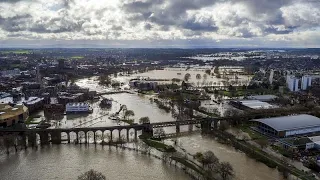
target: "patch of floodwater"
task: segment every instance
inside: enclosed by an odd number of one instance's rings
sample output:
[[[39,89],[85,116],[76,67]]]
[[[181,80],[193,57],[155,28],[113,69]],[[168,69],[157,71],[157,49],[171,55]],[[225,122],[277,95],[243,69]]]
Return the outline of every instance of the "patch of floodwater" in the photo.
[[[237,180],[248,180],[248,178],[256,180],[276,180],[283,179],[281,173],[278,172],[278,170],[269,168],[265,164],[258,162],[255,160],[250,158],[244,153],[235,149],[231,146],[218,143],[215,139],[206,136],[202,136],[199,134],[194,134],[185,137],[181,137],[176,140],[178,140],[178,144],[188,152],[194,154],[197,152],[204,152],[210,150],[218,157],[220,161],[226,161],[231,163],[235,171]]]

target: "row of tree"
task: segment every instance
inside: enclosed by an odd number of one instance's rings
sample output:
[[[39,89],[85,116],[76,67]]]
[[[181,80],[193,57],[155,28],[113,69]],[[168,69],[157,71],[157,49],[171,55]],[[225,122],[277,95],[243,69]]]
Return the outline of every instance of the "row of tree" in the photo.
[[[232,177],[234,177],[234,170],[232,166],[229,162],[219,162],[219,160],[212,151],[207,151],[203,153],[199,152],[197,152],[194,156],[194,157],[197,161],[201,163],[208,176],[209,177],[213,177],[215,173],[216,174],[218,173],[221,177],[224,180],[226,180]]]

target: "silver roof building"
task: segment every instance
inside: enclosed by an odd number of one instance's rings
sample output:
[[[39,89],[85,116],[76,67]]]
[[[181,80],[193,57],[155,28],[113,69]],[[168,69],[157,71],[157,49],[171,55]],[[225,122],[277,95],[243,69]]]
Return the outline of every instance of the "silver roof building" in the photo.
[[[300,129],[311,128],[316,127],[320,127],[320,118],[317,118],[317,117],[305,114],[300,114],[302,115],[287,116],[271,118],[257,119],[251,121],[262,123],[272,128],[277,131],[286,131]]]

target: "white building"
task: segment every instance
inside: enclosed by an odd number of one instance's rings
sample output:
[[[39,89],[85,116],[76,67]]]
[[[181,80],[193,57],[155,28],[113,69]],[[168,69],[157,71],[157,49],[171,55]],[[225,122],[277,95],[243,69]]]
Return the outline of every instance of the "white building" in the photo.
[[[21,73],[20,69],[16,68],[12,70],[7,70],[1,71],[1,75],[4,77],[8,77],[17,76],[21,74]]]
[[[241,103],[242,106],[245,106],[251,109],[270,109],[275,108],[277,107],[268,103],[257,100],[242,100],[237,102]]]
[[[299,91],[299,79],[294,76],[287,76],[287,85],[291,92],[292,91]]]
[[[273,83],[274,71],[275,70],[271,70],[270,73],[269,79],[269,83],[272,84]]]
[[[79,102],[81,103],[67,103],[66,106],[66,113],[74,113],[89,112],[91,111],[90,105],[87,103]]]
[[[310,149],[314,148],[316,149],[320,149],[320,136],[311,136],[313,137],[308,137],[309,141],[309,142],[306,143],[306,149]]]
[[[306,75],[302,77],[301,84],[301,88],[302,90],[306,90],[307,88],[311,86],[312,78],[311,76],[307,75]]]

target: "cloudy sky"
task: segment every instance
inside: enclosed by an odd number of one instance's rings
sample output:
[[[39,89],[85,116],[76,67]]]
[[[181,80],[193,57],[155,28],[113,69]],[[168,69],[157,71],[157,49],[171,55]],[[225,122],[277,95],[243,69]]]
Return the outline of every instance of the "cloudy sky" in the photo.
[[[0,0],[0,47],[320,47],[320,0]]]

